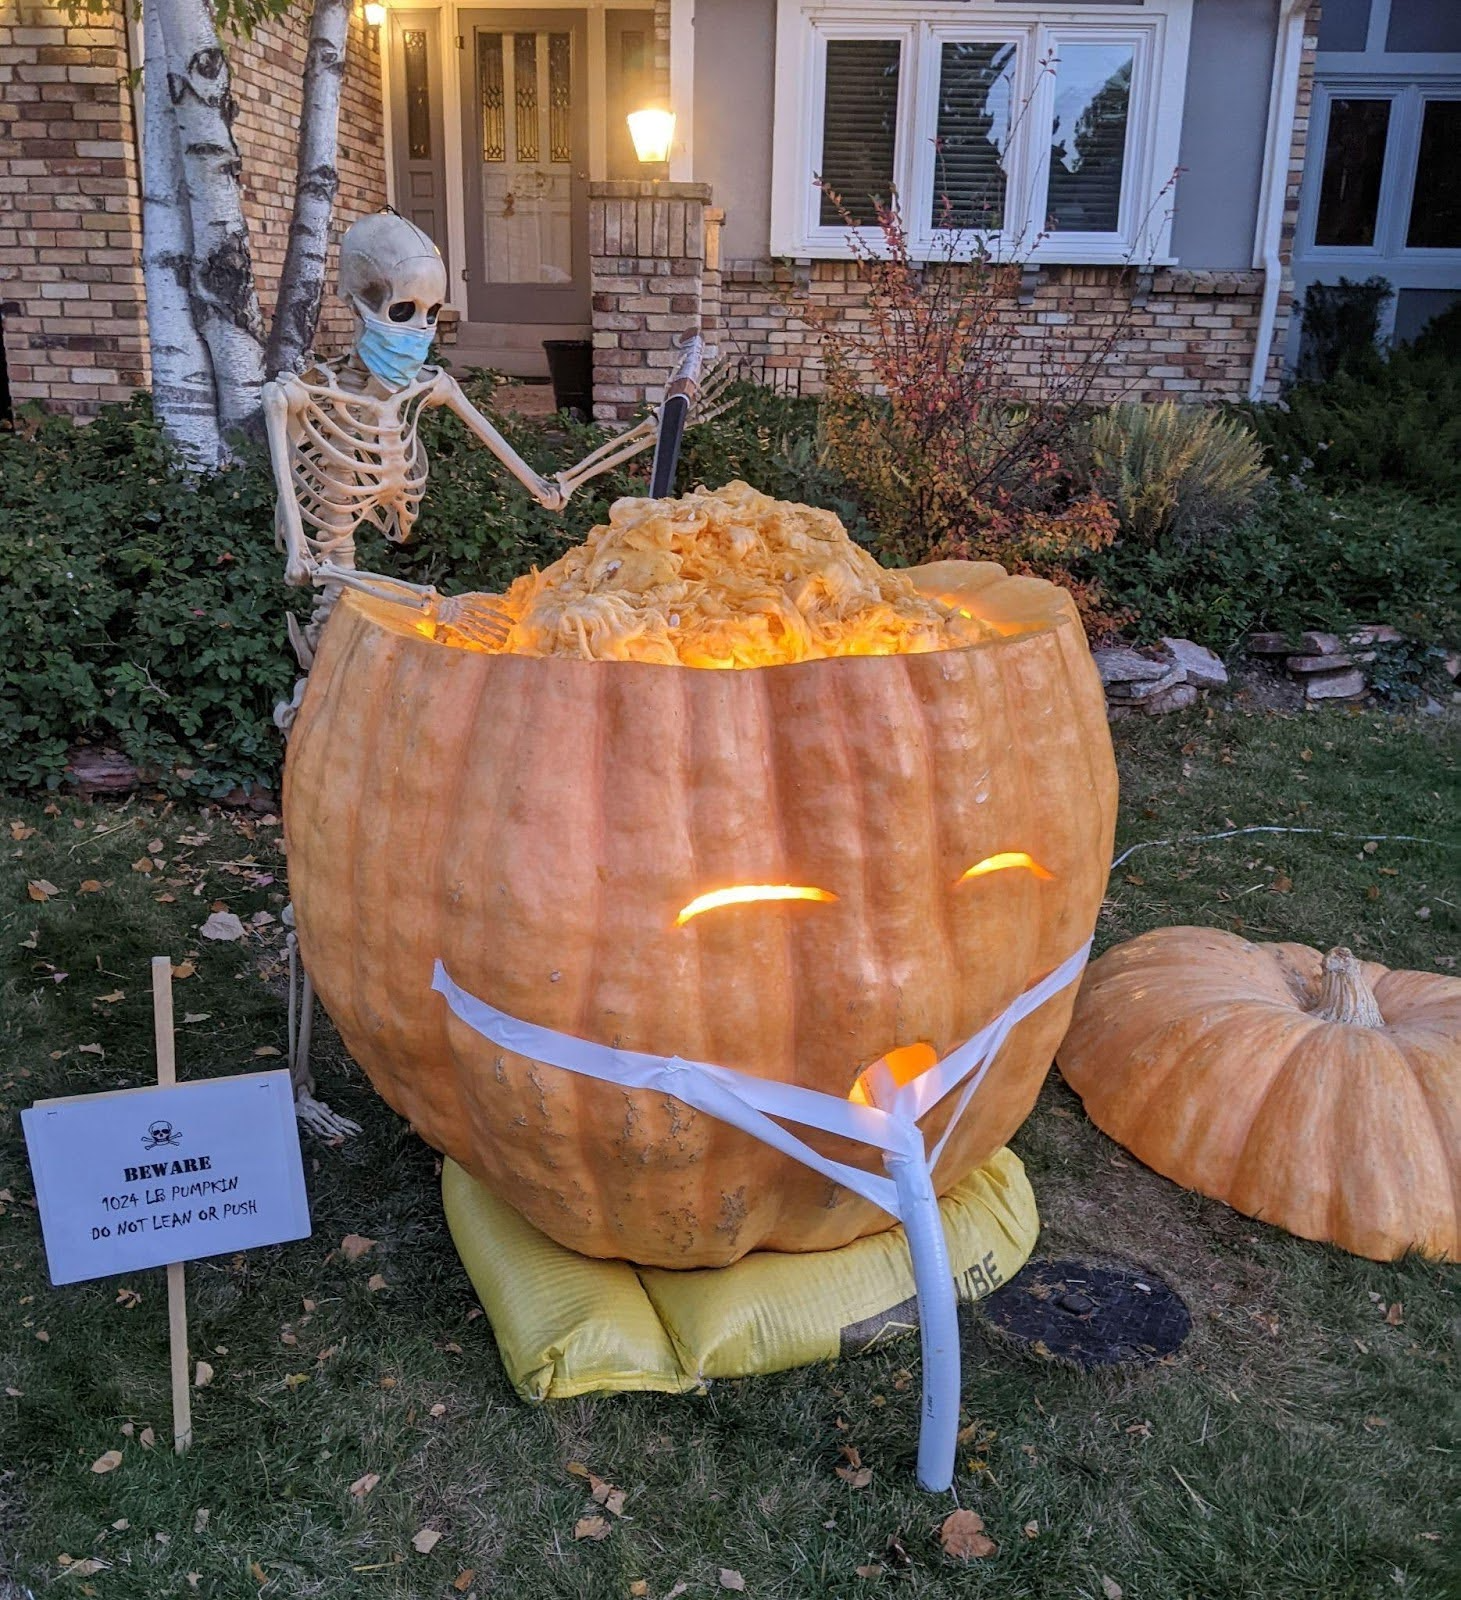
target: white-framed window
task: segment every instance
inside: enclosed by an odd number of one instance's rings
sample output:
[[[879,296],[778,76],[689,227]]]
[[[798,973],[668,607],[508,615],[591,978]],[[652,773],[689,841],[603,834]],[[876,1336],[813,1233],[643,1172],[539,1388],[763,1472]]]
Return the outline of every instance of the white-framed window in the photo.
[[[920,5],[888,0],[778,0],[771,253],[795,257],[846,258],[851,232],[877,247],[876,207],[895,191],[914,255],[931,258],[986,247],[1006,258],[1093,263],[1168,260],[1192,0],[1068,0],[1050,5],[1011,0],[935,0]]]

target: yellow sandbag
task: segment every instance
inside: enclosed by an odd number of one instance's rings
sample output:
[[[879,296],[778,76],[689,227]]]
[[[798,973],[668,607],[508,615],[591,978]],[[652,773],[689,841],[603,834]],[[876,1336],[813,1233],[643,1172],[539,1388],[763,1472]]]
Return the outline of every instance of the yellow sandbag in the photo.
[[[491,1323],[510,1382],[527,1401],[633,1389],[677,1393],[700,1389],[706,1380],[764,1373],[855,1354],[917,1326],[913,1275],[901,1226],[832,1251],[797,1254],[754,1252],[728,1268],[676,1272],[586,1258],[552,1242],[447,1159],[443,1174],[443,1204],[454,1243]],[[1032,1251],[1039,1227],[1035,1201],[1020,1160],[1003,1148],[940,1201],[946,1239],[960,1299],[976,1300],[1017,1272]]]

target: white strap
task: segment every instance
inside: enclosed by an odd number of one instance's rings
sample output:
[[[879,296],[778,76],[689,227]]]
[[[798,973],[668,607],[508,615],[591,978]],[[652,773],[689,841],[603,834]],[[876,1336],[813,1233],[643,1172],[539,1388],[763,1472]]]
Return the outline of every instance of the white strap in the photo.
[[[500,1047],[575,1073],[626,1087],[664,1093],[734,1126],[852,1190],[893,1216],[902,1216],[895,1187],[889,1179],[823,1156],[773,1119],[780,1118],[869,1145],[897,1158],[914,1159],[931,1170],[1013,1027],[1078,977],[1091,950],[1089,941],[1051,973],[1019,996],[1001,1015],[947,1057],[901,1089],[892,1090],[884,1107],[864,1105],[827,1093],[758,1077],[718,1065],[613,1048],[515,1018],[455,985],[440,960],[435,965],[432,985],[462,1022]],[[917,1119],[967,1078],[963,1095],[931,1157],[926,1157]],[[885,1073],[883,1088],[892,1089]]]

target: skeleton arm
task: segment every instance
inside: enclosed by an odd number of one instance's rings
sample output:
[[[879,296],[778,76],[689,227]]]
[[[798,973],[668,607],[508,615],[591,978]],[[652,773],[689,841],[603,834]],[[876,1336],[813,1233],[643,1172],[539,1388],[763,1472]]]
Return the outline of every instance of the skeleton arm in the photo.
[[[545,479],[530,468],[468,399],[453,379],[443,373],[431,403],[446,405],[484,442],[547,510],[562,510],[573,492],[584,483],[615,468],[653,444],[656,436],[657,420],[652,417],[601,445],[577,464],[557,474],[555,480]]]
[[[310,581],[314,563],[307,544],[292,469],[292,452],[289,436],[289,416],[297,401],[297,381],[290,377],[265,383],[261,392],[272,467],[277,493],[276,516],[276,541],[286,552],[286,584],[297,587],[306,586]]]
[[[569,494],[561,485],[544,478],[532,469],[468,399],[454,379],[442,372],[426,404],[444,405],[460,418],[473,434],[492,451],[546,510],[562,510]]]

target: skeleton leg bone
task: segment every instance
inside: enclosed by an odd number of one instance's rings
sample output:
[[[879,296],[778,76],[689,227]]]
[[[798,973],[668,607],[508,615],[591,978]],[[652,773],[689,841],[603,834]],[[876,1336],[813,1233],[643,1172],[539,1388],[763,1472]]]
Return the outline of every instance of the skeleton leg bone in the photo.
[[[291,930],[287,940],[289,959],[288,1036],[290,1072],[295,1101],[296,1116],[301,1125],[323,1139],[346,1139],[362,1131],[358,1124],[336,1112],[313,1096],[315,1084],[309,1065],[314,1011],[314,992],[312,983],[299,956],[297,936]],[[287,914],[292,919],[292,906]]]

